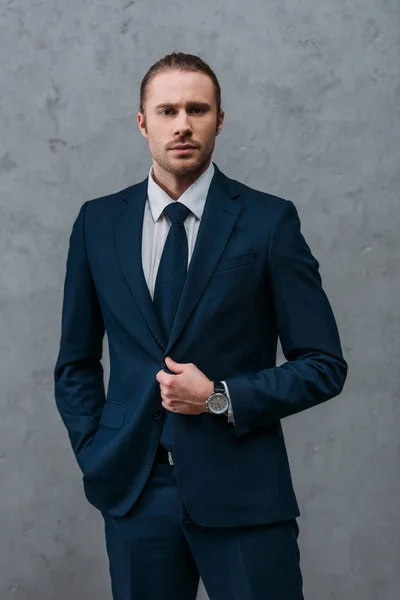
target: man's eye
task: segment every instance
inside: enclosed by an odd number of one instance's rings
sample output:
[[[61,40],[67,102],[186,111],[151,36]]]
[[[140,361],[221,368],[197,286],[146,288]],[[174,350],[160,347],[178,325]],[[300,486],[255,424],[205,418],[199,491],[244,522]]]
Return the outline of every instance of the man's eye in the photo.
[[[200,113],[196,113],[196,114],[200,114],[201,112],[205,112],[206,109],[202,107],[195,107],[192,109],[190,110],[200,111]],[[172,112],[172,109],[163,109],[160,114],[162,114],[166,112]],[[167,114],[166,116],[168,116]]]

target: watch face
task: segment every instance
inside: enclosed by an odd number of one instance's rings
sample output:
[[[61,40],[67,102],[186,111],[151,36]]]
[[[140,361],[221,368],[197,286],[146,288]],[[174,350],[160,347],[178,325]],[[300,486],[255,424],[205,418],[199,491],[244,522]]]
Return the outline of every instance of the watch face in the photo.
[[[228,406],[228,400],[224,393],[214,393],[208,402],[208,405],[211,411],[216,413],[220,413],[225,412]]]

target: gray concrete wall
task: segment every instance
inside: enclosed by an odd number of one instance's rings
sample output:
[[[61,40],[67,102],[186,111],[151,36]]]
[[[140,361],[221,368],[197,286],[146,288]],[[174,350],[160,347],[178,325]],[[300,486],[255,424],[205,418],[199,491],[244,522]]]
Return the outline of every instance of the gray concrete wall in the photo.
[[[54,404],[52,374],[59,343],[62,290],[68,239],[74,219],[83,201],[121,189],[145,177],[151,160],[135,121],[141,77],[154,61],[170,52],[180,50],[201,55],[215,70],[222,86],[226,121],[213,158],[223,172],[252,186],[293,200],[298,208],[307,240],[320,262],[323,281],[336,316],[350,370],[344,393],[334,401],[283,421],[302,516],[299,525],[306,600],[398,600],[400,593],[397,571],[400,561],[399,516],[399,312],[399,187],[400,99],[399,52],[400,6],[397,0],[308,1],[164,2],[152,0],[71,0],[66,4],[53,0],[0,0],[0,199],[1,203],[0,364],[1,387],[0,426],[0,600],[109,599],[110,591],[101,517],[84,499],[79,471]]]

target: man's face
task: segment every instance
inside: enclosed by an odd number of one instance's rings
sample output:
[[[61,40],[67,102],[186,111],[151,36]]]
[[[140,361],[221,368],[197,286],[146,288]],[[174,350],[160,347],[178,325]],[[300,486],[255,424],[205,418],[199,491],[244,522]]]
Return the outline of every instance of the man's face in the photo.
[[[211,80],[207,75],[197,72],[174,71],[160,73],[151,81],[148,90],[145,107],[145,115],[139,112],[137,118],[140,131],[148,140],[150,153],[154,161],[165,171],[176,176],[184,176],[195,174],[209,164],[214,147],[217,133],[222,127],[224,111],[220,110],[220,115],[218,120],[214,87]],[[196,147],[192,150],[184,154],[172,148],[180,144],[189,144]]]

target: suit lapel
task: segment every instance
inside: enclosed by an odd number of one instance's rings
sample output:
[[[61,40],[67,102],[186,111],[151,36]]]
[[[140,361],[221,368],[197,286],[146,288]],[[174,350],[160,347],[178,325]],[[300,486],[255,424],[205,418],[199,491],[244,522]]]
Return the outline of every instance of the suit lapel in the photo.
[[[202,295],[214,271],[218,261],[226,245],[241,211],[241,205],[232,201],[232,196],[237,198],[238,194],[230,194],[228,189],[223,183],[223,176],[215,164],[215,171],[207,197],[187,275],[171,333],[165,353],[168,354],[180,335]]]
[[[239,195],[238,190],[230,189],[229,182],[214,163],[215,171],[208,193],[185,283],[169,340],[165,336],[156,313],[144,275],[142,264],[142,232],[144,211],[147,194],[148,178],[124,192],[125,205],[118,214],[114,226],[116,245],[121,266],[127,283],[153,335],[167,355],[178,339],[204,291],[230,236],[241,211],[241,205],[231,200]]]
[[[125,190],[123,197],[125,202],[122,209],[117,215],[114,224],[115,241],[121,267],[127,284],[150,330],[162,348],[166,346],[167,340],[157,316],[145,278],[142,266],[142,232],[145,204],[147,196],[147,190],[148,176],[144,181]]]

